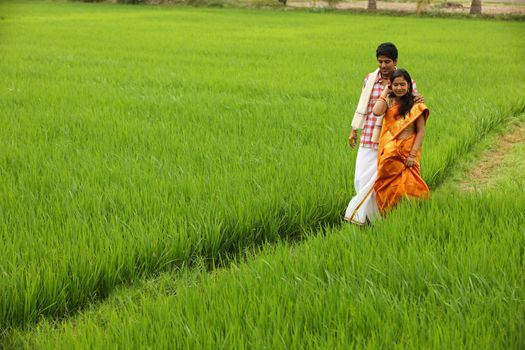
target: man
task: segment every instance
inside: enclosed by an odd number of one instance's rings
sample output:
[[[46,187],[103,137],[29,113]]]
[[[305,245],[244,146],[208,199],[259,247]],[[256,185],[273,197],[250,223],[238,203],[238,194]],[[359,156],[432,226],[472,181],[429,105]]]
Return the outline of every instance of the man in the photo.
[[[357,141],[357,130],[362,129],[355,169],[354,185],[357,194],[351,200],[345,214],[345,220],[362,225],[372,221],[378,216],[379,212],[377,206],[373,187],[377,174],[378,148],[378,141],[372,138],[377,118],[371,111],[381,93],[389,82],[389,77],[396,68],[398,56],[398,50],[393,43],[387,42],[379,45],[376,50],[376,57],[379,69],[367,75],[363,84],[363,88],[356,112],[352,121],[352,130],[349,137],[349,146],[355,148]],[[414,81],[413,83],[414,95],[418,95]],[[418,96],[415,100],[422,102],[422,97]]]

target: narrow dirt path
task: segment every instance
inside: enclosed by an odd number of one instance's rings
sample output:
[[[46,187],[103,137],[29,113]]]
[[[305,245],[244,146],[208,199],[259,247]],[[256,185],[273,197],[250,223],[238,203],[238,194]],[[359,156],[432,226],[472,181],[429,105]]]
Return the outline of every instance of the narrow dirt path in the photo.
[[[509,131],[499,136],[496,142],[487,150],[482,153],[458,184],[458,188],[463,191],[470,192],[489,187],[498,176],[499,172],[508,170],[504,164],[505,160],[512,152],[514,148],[521,144],[525,143],[525,122],[521,121],[511,126]],[[523,161],[524,164],[515,164],[515,166],[525,168],[525,161]],[[525,158],[521,157],[522,161]]]

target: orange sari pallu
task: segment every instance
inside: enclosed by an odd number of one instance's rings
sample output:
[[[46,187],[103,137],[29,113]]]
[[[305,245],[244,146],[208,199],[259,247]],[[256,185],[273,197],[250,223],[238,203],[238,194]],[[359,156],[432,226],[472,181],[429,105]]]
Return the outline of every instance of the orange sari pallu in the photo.
[[[376,181],[374,187],[376,194],[376,199],[379,211],[383,213],[394,206],[400,199],[409,197],[418,198],[424,198],[429,196],[429,188],[421,177],[420,170],[421,146],[416,155],[416,163],[411,167],[407,167],[405,163],[415,141],[416,132],[403,139],[398,138],[401,133],[410,125],[414,123],[422,114],[426,124],[429,114],[429,109],[422,103],[416,103],[408,113],[403,117],[398,115],[399,106],[396,105],[388,109],[383,118],[383,123],[379,142],[378,157],[378,172]]]

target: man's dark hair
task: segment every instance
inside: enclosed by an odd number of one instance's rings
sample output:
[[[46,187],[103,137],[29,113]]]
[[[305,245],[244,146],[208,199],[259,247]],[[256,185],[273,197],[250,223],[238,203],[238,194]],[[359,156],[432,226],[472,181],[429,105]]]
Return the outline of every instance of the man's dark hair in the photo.
[[[380,56],[385,56],[395,61],[398,57],[398,51],[396,47],[393,43],[389,42],[387,42],[379,45],[376,50],[376,59]]]

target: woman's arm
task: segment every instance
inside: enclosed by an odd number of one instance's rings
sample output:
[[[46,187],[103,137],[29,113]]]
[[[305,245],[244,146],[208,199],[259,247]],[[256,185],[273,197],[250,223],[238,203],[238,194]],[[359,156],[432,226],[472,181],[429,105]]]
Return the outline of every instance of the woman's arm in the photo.
[[[416,162],[416,157],[417,153],[419,150],[423,141],[425,133],[425,122],[423,114],[418,117],[418,118],[415,123],[416,131],[416,135],[414,143],[409,155],[407,158],[406,162],[406,166],[409,167],[413,166]]]
[[[374,115],[379,116],[383,115],[386,112],[387,108],[387,103],[386,99],[390,91],[389,86],[387,85],[376,102],[374,106],[372,111]]]

